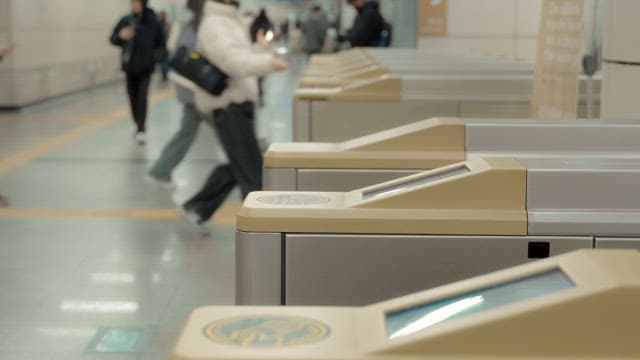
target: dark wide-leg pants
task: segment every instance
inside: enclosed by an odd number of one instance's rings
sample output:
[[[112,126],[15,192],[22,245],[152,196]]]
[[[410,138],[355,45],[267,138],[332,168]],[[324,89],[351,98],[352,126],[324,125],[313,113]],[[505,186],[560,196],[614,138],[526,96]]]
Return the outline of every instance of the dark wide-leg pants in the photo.
[[[203,188],[183,206],[189,211],[197,212],[202,220],[208,220],[221,205],[236,185],[240,186],[244,199],[250,192],[260,190],[262,186],[262,172],[263,158],[256,138],[254,126],[254,103],[247,102],[240,104],[233,104],[224,109],[218,110],[214,112],[212,121],[219,139],[230,162],[215,168],[208,178]]]

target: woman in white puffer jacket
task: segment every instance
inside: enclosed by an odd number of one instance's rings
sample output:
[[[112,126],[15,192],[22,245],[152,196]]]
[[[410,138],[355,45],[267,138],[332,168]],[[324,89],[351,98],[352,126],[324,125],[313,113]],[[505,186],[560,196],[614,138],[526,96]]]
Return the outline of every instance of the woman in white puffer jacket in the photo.
[[[212,172],[202,190],[181,207],[182,213],[185,218],[204,232],[210,229],[205,225],[236,185],[240,186],[244,198],[252,191],[260,190],[262,186],[262,157],[254,131],[254,105],[258,98],[257,77],[264,76],[272,72],[285,70],[287,65],[270,53],[256,49],[250,40],[248,31],[236,9],[229,0],[209,0],[204,6],[204,16],[198,32],[196,48],[212,63],[218,67],[229,76],[227,89],[219,96],[213,96],[199,88],[194,89],[197,108],[204,113],[213,115],[213,124],[229,160],[228,164],[219,166]],[[262,34],[259,44],[266,48],[267,42]]]

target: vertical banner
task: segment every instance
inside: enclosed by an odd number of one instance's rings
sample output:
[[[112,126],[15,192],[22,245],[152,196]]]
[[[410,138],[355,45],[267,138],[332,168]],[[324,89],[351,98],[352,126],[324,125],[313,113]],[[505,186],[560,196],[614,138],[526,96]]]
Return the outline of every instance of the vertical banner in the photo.
[[[420,36],[428,36],[435,37],[447,35],[447,0],[419,0],[419,32]]]
[[[542,14],[538,44],[532,103],[532,117],[543,120],[550,119],[566,119],[577,118],[578,106],[578,78],[581,68],[580,64],[581,56],[584,0],[543,0]]]

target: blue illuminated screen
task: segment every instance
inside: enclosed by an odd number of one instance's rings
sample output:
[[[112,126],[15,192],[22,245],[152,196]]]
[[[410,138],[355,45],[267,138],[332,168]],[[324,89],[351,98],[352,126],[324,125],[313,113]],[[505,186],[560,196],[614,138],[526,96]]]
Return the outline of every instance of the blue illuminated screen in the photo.
[[[442,323],[499,307],[576,287],[573,282],[561,270],[557,269],[551,271],[509,282],[498,285],[477,290],[437,301],[386,314],[386,330],[390,339],[402,338]]]

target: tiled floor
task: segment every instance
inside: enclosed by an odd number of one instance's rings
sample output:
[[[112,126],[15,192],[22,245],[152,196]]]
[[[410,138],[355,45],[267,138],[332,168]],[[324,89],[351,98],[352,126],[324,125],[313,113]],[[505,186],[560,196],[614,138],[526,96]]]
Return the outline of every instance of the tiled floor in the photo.
[[[180,189],[174,194],[147,186],[143,181],[145,171],[177,126],[181,108],[167,88],[157,85],[149,118],[149,142],[145,148],[134,145],[131,138],[133,129],[127,117],[123,85],[115,84],[29,108],[19,113],[0,113],[0,193],[10,197],[11,207],[0,210],[0,359],[165,359],[174,342],[177,333],[191,310],[199,305],[232,304],[234,289],[234,240],[233,215],[241,200],[235,194],[215,218],[212,236],[200,237],[174,213],[174,201],[181,201],[197,190],[210,170],[224,158],[211,130],[203,124],[196,143],[175,174]],[[284,73],[268,78],[266,105],[259,113],[258,132],[265,142],[290,140],[291,92],[295,75]],[[85,351],[99,329],[105,327],[148,327],[156,329],[148,349],[141,353],[102,354]]]

